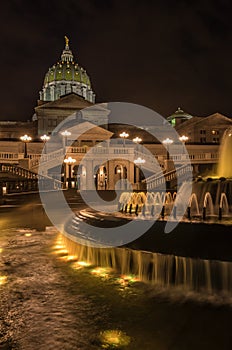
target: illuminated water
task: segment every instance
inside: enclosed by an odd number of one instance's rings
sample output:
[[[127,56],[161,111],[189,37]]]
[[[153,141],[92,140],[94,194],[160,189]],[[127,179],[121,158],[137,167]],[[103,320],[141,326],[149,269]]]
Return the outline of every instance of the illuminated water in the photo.
[[[232,178],[232,164],[231,160],[232,150],[232,128],[229,128],[225,133],[223,137],[222,144],[220,148],[220,155],[218,167],[218,177]]]
[[[120,274],[126,276],[132,275],[137,277],[140,281],[147,282],[157,287],[176,289],[181,289],[186,292],[196,292],[206,296],[216,294],[232,298],[232,263],[230,262],[188,258],[149,252],[134,250],[123,248],[94,248],[81,245],[63,236],[63,243],[71,256],[75,256],[77,260],[87,263],[89,265],[95,265],[116,271]]]
[[[39,207],[32,208],[30,204],[8,213],[1,214],[0,223],[1,232],[0,239],[0,280],[4,283],[0,284],[0,350],[33,350],[42,349],[55,350],[85,350],[104,349],[108,340],[129,344],[121,347],[130,350],[164,350],[231,349],[230,322],[232,318],[232,301],[226,290],[231,290],[231,268],[229,263],[214,264],[204,260],[199,261],[171,256],[140,252],[132,252],[127,249],[119,250],[115,253],[92,251],[84,247],[80,247],[57,236],[57,233],[51,230],[39,232],[30,228],[40,221],[46,221]],[[222,272],[220,281],[213,278],[218,269]],[[140,281],[150,280],[152,276],[154,284],[145,284]],[[26,221],[28,227],[24,230],[19,229]],[[154,264],[151,270],[151,258]],[[204,328],[199,320],[204,323]]]
[[[0,256],[1,266],[1,273],[7,276],[6,283],[0,286],[1,321],[0,326],[0,349],[35,350],[39,349],[58,350],[89,350],[104,349],[103,345],[111,341],[122,344],[121,349],[135,350],[196,349],[230,349],[230,322],[232,318],[232,311],[229,299],[225,302],[222,298],[215,296],[210,299],[184,291],[180,288],[175,290],[143,284],[135,276],[117,274],[110,268],[89,265],[86,261],[76,262],[74,252],[70,260],[64,249],[63,240],[53,231],[40,232],[20,229],[16,230],[2,230],[0,241],[2,251]],[[127,258],[125,255],[123,268],[126,273]],[[205,323],[203,332],[199,319]],[[158,277],[163,284],[163,277],[161,273]],[[183,269],[180,262],[178,269]],[[108,347],[108,349],[115,349],[118,347]],[[144,274],[140,269],[139,275]],[[217,337],[211,337],[215,333]],[[165,268],[165,258],[163,268]]]

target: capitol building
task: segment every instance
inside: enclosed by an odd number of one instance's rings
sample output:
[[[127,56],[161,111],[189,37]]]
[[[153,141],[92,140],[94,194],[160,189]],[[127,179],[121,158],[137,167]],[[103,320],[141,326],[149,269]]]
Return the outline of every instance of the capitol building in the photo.
[[[79,65],[72,52],[68,38],[65,36],[65,44],[59,60],[49,68],[45,75],[42,87],[38,94],[39,98],[31,121],[23,122],[4,121],[0,122],[0,181],[9,191],[25,186],[22,174],[24,170],[28,177],[38,173],[42,152],[45,170],[44,176],[54,176],[61,181],[64,187],[71,187],[89,189],[112,190],[118,181],[124,179],[131,183],[136,191],[143,188],[143,174],[138,160],[143,160],[144,171],[147,172],[147,186],[152,189],[155,185],[154,177],[159,177],[161,171],[171,179],[171,174],[174,170],[172,163],[173,158],[183,170],[186,165],[184,157],[180,156],[169,156],[166,145],[155,138],[148,132],[157,127],[154,119],[154,125],[134,127],[126,124],[111,124],[110,113],[107,103],[98,105],[95,101],[96,97],[91,85],[91,80],[86,70]],[[225,130],[232,125],[232,119],[217,112],[208,116],[193,116],[179,107],[172,115],[166,118],[168,124],[176,131],[187,150],[193,171],[194,176],[203,176],[213,173],[219,159],[219,147]],[[80,135],[75,135],[72,122],[70,125],[65,124],[66,118],[71,117],[78,122],[82,131]],[[45,153],[46,142],[52,135],[57,135],[58,145],[56,150],[47,148]],[[82,158],[92,148],[97,149],[90,162],[91,166],[82,163]],[[105,161],[102,155],[104,152],[110,152],[117,155],[116,159]],[[131,140],[131,147],[125,147],[125,139]],[[59,175],[58,166],[59,161],[63,163],[61,171]],[[175,153],[175,141],[169,147]],[[109,151],[109,140],[115,139]],[[163,133],[164,141],[169,137]],[[145,147],[149,154],[142,152]],[[150,154],[156,159],[154,163],[151,158]],[[108,147],[108,151],[104,151],[104,147]],[[159,167],[154,168],[155,162]],[[26,134],[28,139],[22,138]]]

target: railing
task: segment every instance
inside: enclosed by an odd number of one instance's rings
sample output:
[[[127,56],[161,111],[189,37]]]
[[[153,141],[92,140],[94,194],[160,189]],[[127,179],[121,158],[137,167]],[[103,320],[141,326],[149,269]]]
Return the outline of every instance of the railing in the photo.
[[[0,160],[3,161],[16,161],[18,160],[20,156],[19,153],[7,152],[0,152]]]
[[[44,189],[47,190],[62,188],[62,183],[61,181],[45,175],[37,174],[29,170],[15,165],[7,164],[0,164],[0,172],[14,175],[18,178],[17,181],[20,181],[20,178],[30,181],[34,180],[36,181],[40,181],[40,189]]]
[[[38,164],[44,164],[48,162],[50,163],[51,161],[59,159],[64,157],[64,150],[62,149],[61,149],[45,154],[39,155],[41,156],[35,159],[32,159],[30,162],[30,167],[31,169],[36,168],[40,165]]]
[[[198,162],[199,161],[218,161],[219,157],[219,153],[215,152],[217,153],[203,153],[189,154],[189,158],[192,162],[194,161]]]
[[[50,163],[50,162],[55,160],[64,158],[65,152],[67,153],[80,154],[84,154],[88,151],[88,147],[85,146],[81,147],[66,147],[66,151],[62,148],[59,149],[55,151],[40,155],[37,159],[31,160],[30,164],[30,168],[35,168],[39,166],[39,164],[44,164],[48,162]]]
[[[89,148],[88,146],[79,146],[77,147],[66,147],[66,153],[87,153],[87,152]]]
[[[26,179],[37,179],[38,177],[39,176],[35,173],[29,170],[15,165],[7,164],[0,164],[0,172],[9,173],[13,174],[14,175],[22,177]]]
[[[196,153],[182,154],[178,154],[170,155],[170,159],[176,162],[181,162],[183,163],[187,161],[189,162],[190,160],[192,163],[205,162],[211,162],[209,161],[217,162],[219,158],[219,153],[217,152],[213,153],[209,152],[204,152],[206,153]],[[158,160],[161,162],[167,159],[167,156],[158,156]]]
[[[95,154],[101,154],[118,155],[133,155],[134,150],[133,148],[129,148],[125,147],[125,148],[116,147],[112,147],[108,146],[110,147],[98,147],[92,148],[91,152],[89,153]]]
[[[23,159],[24,157],[24,153],[10,152],[0,152],[0,161],[13,161],[17,162],[19,159]],[[34,154],[28,153],[28,159],[33,160],[33,159],[37,159],[41,157],[41,154]]]
[[[158,174],[154,175],[143,180],[142,182],[147,184],[147,189],[151,189],[150,190],[160,186],[161,185],[166,183],[166,182],[174,180],[185,175],[187,175],[186,178],[186,180],[190,180],[192,172],[192,166],[189,164],[185,165],[183,165],[177,168],[166,173],[159,172]]]

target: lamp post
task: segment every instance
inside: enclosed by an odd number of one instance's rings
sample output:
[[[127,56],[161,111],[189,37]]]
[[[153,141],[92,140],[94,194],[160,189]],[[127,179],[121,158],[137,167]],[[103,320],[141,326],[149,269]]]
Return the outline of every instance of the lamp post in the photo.
[[[133,138],[133,142],[137,144],[137,151],[138,149],[138,144],[143,141],[142,140],[141,138],[137,136],[138,137]]]
[[[67,140],[68,136],[70,136],[71,134],[72,133],[66,130],[62,132],[61,133],[61,134],[64,138],[64,147],[68,146],[67,145]]]
[[[118,177],[117,178],[119,179],[120,189],[123,189],[122,183],[121,179],[122,181],[123,175],[123,169],[122,165],[118,165],[117,167],[117,171],[116,169]]]
[[[173,142],[173,140],[168,138],[167,138],[161,142],[166,146],[167,152],[167,160],[171,159],[170,158],[169,153],[169,147]]]
[[[124,131],[122,133],[121,132],[119,136],[123,139],[123,147],[125,147],[125,139],[130,135]]]
[[[44,145],[44,152],[46,155],[46,142],[51,138],[45,134],[39,138],[43,141]]]
[[[137,169],[136,167],[135,178],[135,182],[136,182],[140,183],[141,181],[141,169],[140,167],[146,162],[144,158],[143,160],[141,157],[138,157],[138,158],[134,160],[134,164],[139,167]]]
[[[180,137],[179,136],[179,140],[184,143],[188,141],[189,138],[187,136],[183,135]]]
[[[68,188],[72,188],[72,165],[77,161],[71,157],[69,157],[65,159],[64,162],[66,164],[68,164]],[[65,170],[65,176],[66,174],[66,168]],[[66,180],[66,175],[65,178]]]
[[[143,160],[141,157],[138,157],[138,158],[134,160],[134,163],[137,165],[141,165],[145,163],[146,162],[144,158]]]
[[[183,154],[184,152],[184,146],[187,141],[188,141],[189,137],[188,137],[184,135],[183,134],[180,138],[179,136],[179,140],[183,143]]]
[[[29,136],[25,134],[25,135],[20,137],[20,140],[24,142],[24,158],[27,158],[28,157],[27,152],[27,143],[31,141],[32,138]]]

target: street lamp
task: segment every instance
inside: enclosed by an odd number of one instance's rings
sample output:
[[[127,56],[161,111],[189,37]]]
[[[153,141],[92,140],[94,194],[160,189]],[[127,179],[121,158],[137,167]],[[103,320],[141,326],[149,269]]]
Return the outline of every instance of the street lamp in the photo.
[[[119,135],[122,139],[123,137],[123,147],[125,147],[125,139],[130,135],[124,131]]]
[[[169,147],[173,142],[173,140],[168,138],[167,138],[161,142],[166,146],[167,152],[167,160],[171,159],[170,158],[169,153]]]
[[[51,138],[45,134],[39,138],[44,142],[44,152],[46,155],[46,142]]]
[[[185,153],[184,148],[185,142],[187,142],[189,138],[190,137],[188,137],[184,135],[183,134],[180,138],[179,136],[179,140],[183,143],[183,153]]]
[[[31,141],[32,138],[29,136],[25,134],[25,135],[20,137],[20,140],[24,142],[24,158],[27,158],[28,157],[27,152],[27,143]]]
[[[189,137],[188,137],[184,135],[183,134],[180,138],[179,136],[179,140],[184,143],[188,141]]]
[[[141,180],[141,173],[142,175],[141,169],[140,167],[146,162],[145,159],[140,158],[142,157],[138,157],[138,158],[134,160],[134,164],[139,168],[136,169],[135,176],[135,182],[140,182]]]
[[[138,137],[133,138],[133,142],[137,144],[137,149],[137,151],[139,146],[138,145],[142,140],[141,138],[137,136]]]
[[[67,145],[67,137],[71,135],[71,132],[70,132],[66,130],[62,132],[61,133],[61,134],[64,138],[64,147],[68,146]]]
[[[77,161],[71,157],[69,157],[65,159],[64,162],[66,164],[68,164],[68,188],[72,188],[72,182],[71,184],[72,176],[72,167],[71,169],[72,165]],[[65,173],[66,175],[66,170]]]
[[[141,157],[138,157],[138,158],[134,160],[134,163],[137,165],[141,165],[145,163],[146,162],[144,158],[143,160]]]
[[[143,140],[139,137],[135,137],[134,139],[133,137],[133,142],[137,143],[137,144],[141,142]]]

